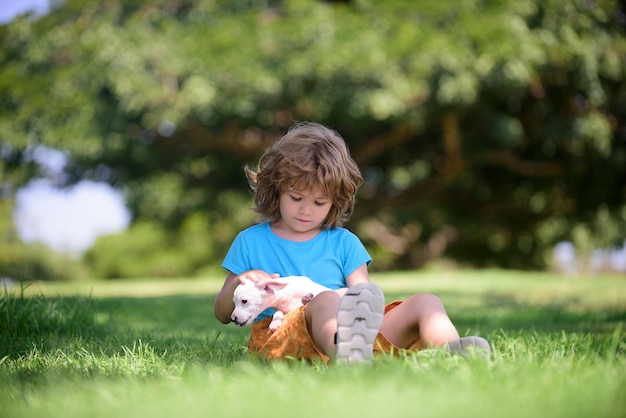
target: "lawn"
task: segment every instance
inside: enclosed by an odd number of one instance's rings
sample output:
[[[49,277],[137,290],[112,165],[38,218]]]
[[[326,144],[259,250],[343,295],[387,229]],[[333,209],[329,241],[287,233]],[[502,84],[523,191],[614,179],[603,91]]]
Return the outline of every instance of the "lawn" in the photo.
[[[259,361],[244,351],[248,330],[218,323],[213,316],[213,301],[223,278],[52,283],[34,283],[5,290],[0,298],[0,417],[217,417],[451,417],[626,417],[626,276],[565,277],[556,275],[490,270],[485,271],[436,271],[375,274],[371,277],[383,288],[388,302],[418,292],[434,292],[442,298],[461,335],[480,334],[491,341],[494,351],[489,360],[448,357],[440,349],[377,359],[370,365],[351,366]]]

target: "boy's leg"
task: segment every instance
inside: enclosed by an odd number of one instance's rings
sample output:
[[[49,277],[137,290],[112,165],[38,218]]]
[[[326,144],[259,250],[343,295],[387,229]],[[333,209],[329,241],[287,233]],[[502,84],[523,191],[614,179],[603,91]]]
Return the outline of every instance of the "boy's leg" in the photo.
[[[334,292],[328,291],[319,294],[305,305],[305,317],[309,333],[319,350],[326,355],[332,360],[335,356],[335,335],[337,328],[337,312],[341,296]]]
[[[459,338],[459,334],[448,316],[443,304],[439,298],[430,294],[417,294],[408,298],[393,309],[386,313],[380,332],[394,345],[401,348],[406,348],[418,335],[422,344],[425,348],[432,347],[440,347]]]
[[[337,313],[337,338],[336,361],[352,363],[370,361],[373,357],[373,350],[375,341],[384,316],[384,296],[382,290],[376,285],[372,283],[360,283],[347,289],[340,302]]]
[[[445,347],[449,353],[465,355],[477,349],[482,350],[488,355],[490,348],[486,340],[479,337],[467,337],[461,338],[446,312],[442,302],[436,296],[428,294],[414,295],[383,315],[384,307],[384,296],[379,287],[371,283],[355,285],[346,292],[347,297],[341,298],[336,292],[323,292],[305,306],[305,316],[309,333],[319,349],[333,360],[342,361],[368,361],[372,358],[373,344],[379,327],[382,334],[396,347],[405,348],[418,336],[424,347]],[[361,332],[362,325],[351,326],[361,321],[365,322],[367,332]],[[364,303],[369,309],[352,309]],[[350,357],[352,351],[362,354]]]
[[[305,317],[309,333],[319,349],[333,360],[351,362],[367,362],[373,357],[373,345],[383,320],[384,310],[384,296],[382,290],[373,283],[362,283],[348,288],[343,297],[334,292],[324,292],[318,295],[305,306]]]
[[[490,349],[487,341],[479,337],[468,337],[460,338],[457,330],[448,316],[444,306],[439,298],[431,294],[416,294],[407,299],[391,310],[386,313],[380,332],[393,344],[398,347],[406,348],[418,335],[423,347],[446,347],[448,353],[466,355],[475,349],[489,353]]]

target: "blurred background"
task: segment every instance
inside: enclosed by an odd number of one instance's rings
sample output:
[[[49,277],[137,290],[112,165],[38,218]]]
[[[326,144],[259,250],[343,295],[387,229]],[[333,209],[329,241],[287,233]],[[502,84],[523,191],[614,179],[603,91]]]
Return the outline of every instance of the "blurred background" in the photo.
[[[316,121],[333,128],[345,138],[365,178],[349,228],[358,234],[374,258],[372,270],[420,269],[436,264],[457,267],[495,267],[585,274],[599,272],[626,273],[626,2],[602,0],[476,0],[454,1],[170,0],[0,0],[0,276],[8,280],[77,280],[90,278],[183,277],[223,274],[219,265],[236,233],[255,222],[243,169],[244,165],[254,165],[263,151],[295,121]]]

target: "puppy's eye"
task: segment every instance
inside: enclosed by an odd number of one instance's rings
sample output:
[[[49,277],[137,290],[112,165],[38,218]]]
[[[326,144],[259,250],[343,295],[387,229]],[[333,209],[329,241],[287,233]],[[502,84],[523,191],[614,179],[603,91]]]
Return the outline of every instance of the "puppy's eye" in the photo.
[[[248,300],[244,299],[243,300],[242,298],[241,303],[245,305],[246,304],[248,303]]]

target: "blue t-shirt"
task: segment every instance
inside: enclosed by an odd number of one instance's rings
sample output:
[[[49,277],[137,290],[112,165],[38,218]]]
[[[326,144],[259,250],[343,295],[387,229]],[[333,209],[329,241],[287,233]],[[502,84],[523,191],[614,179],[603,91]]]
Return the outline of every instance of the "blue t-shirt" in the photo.
[[[237,275],[253,269],[259,269],[271,274],[276,272],[281,276],[307,276],[316,282],[333,289],[347,287],[345,278],[363,264],[369,264],[372,260],[366,249],[356,235],[344,228],[339,227],[320,231],[318,235],[309,241],[301,242],[295,242],[281,238],[272,231],[268,221],[251,227],[239,233],[233,242],[222,264],[225,269]],[[273,315],[273,310],[266,310],[256,320]]]

